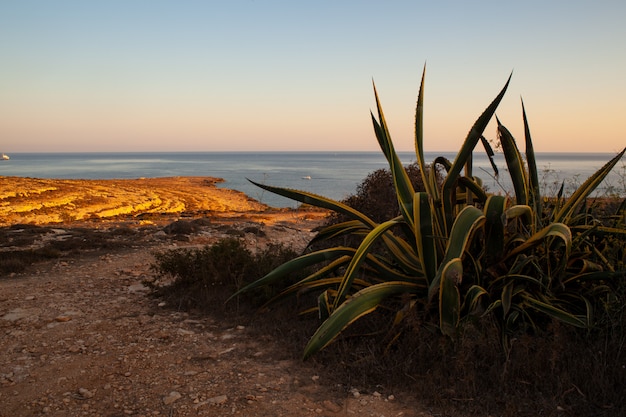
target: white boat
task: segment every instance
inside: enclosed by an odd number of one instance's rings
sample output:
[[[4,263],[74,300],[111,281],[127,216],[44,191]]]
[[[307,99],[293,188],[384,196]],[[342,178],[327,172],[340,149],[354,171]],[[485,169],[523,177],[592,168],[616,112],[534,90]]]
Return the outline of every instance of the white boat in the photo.
[[[2,154],[2,160],[9,160],[10,158],[9,156],[3,153]]]
[[[306,176],[302,177],[302,179],[307,180],[311,180],[311,176]]]

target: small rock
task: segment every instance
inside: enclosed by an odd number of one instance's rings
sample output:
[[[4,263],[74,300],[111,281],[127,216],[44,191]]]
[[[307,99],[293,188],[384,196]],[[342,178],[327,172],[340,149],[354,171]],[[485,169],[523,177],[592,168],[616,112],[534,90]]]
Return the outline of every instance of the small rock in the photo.
[[[165,405],[169,405],[173,403],[182,397],[182,396],[179,392],[175,391],[171,391],[167,396],[163,397],[163,402]]]
[[[67,322],[72,320],[73,319],[69,316],[65,315],[61,315],[54,318],[56,319],[53,319],[57,322]]]
[[[221,395],[207,399],[206,403],[211,404],[218,405],[223,404],[227,402],[228,398],[226,395]]]
[[[85,388],[82,388],[82,387],[78,389],[78,394],[84,399],[88,399],[94,397],[94,392],[91,391]]]
[[[234,349],[235,351],[235,347],[232,347],[228,348],[224,350],[219,352],[218,355],[219,356],[232,352]]]
[[[334,413],[338,413],[342,411],[343,407],[330,400],[325,400],[324,402],[323,400],[323,405],[326,410],[331,412]]]
[[[138,293],[149,292],[150,290],[149,288],[145,286],[141,283],[136,283],[138,284],[133,284],[128,287],[128,292],[131,293]]]
[[[3,316],[2,315],[2,319],[13,322],[30,316],[30,315],[29,311],[24,309],[18,308],[17,308],[10,311]]]

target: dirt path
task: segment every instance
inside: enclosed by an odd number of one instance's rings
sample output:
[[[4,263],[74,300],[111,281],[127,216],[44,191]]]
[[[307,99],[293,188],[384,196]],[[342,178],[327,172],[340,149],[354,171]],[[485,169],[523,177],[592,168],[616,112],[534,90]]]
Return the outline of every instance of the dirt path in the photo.
[[[39,264],[24,273],[0,280],[0,417],[49,415],[54,416],[217,416],[230,415],[253,416],[429,416],[413,404],[400,400],[401,396],[378,387],[352,387],[326,381],[313,364],[289,357],[281,343],[270,336],[260,337],[244,323],[219,321],[214,318],[175,311],[149,295],[142,282],[151,275],[152,251],[155,247],[169,247],[180,244],[160,233],[148,235],[133,248]],[[276,239],[297,239],[303,243],[308,237],[306,229],[299,235],[292,226],[274,223],[263,235]],[[199,231],[186,244],[194,244],[219,237],[219,226]],[[255,236],[246,236],[251,244],[262,245],[265,241],[252,242]]]

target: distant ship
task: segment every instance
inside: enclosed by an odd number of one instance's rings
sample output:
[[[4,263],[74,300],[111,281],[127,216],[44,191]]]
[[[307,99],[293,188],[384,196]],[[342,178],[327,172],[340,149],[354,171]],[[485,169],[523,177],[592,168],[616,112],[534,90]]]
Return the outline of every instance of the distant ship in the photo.
[[[2,160],[9,160],[10,158],[9,156],[3,153],[2,154]]]

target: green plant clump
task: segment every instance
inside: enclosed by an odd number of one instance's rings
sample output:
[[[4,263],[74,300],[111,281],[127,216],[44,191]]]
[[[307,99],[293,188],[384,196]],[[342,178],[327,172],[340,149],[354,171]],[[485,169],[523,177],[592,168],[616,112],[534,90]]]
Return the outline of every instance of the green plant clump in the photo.
[[[229,295],[275,268],[282,263],[299,255],[293,249],[277,244],[269,245],[266,249],[253,253],[237,238],[224,238],[213,245],[200,248],[183,248],[154,253],[156,262],[151,266],[157,276],[172,278],[170,283],[163,285],[149,283],[155,291],[155,295],[162,297],[181,308],[209,308],[215,305],[222,305],[218,302],[223,294],[223,302]],[[271,287],[248,294],[253,304],[265,301],[271,294]]]
[[[416,190],[395,151],[375,87],[377,115],[371,114],[377,140],[389,164],[399,214],[385,219],[375,219],[347,204],[306,192],[254,183],[263,189],[301,202],[335,211],[345,220],[321,229],[312,243],[344,236],[357,237],[359,244],[333,246],[307,253],[283,264],[260,279],[241,289],[236,294],[283,282],[292,272],[314,266],[314,272],[295,283],[286,286],[275,299],[315,291],[319,294],[315,309],[322,322],[305,347],[304,358],[309,357],[330,344],[352,323],[382,306],[395,312],[390,331],[399,331],[407,317],[418,315],[423,323],[430,321],[452,340],[456,340],[464,323],[492,320],[496,323],[502,348],[508,353],[514,337],[547,329],[555,321],[579,328],[592,329],[598,325],[594,313],[603,313],[624,302],[622,289],[625,276],[624,253],[626,231],[623,203],[609,225],[594,218],[594,204],[590,204],[590,195],[622,157],[626,148],[610,160],[567,198],[560,194],[546,199],[541,193],[529,126],[522,102],[525,154],[521,153],[513,136],[497,118],[497,133],[514,189],[513,195],[498,195],[487,192],[472,171],[472,155],[479,142],[491,153],[484,131],[506,92],[510,79],[473,125],[453,162],[441,156],[428,165],[424,158],[423,134],[424,72],[417,101],[415,117],[415,149],[423,190]]]

